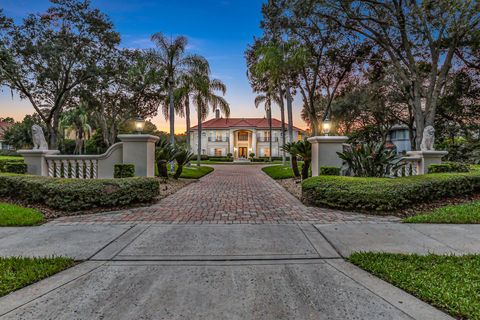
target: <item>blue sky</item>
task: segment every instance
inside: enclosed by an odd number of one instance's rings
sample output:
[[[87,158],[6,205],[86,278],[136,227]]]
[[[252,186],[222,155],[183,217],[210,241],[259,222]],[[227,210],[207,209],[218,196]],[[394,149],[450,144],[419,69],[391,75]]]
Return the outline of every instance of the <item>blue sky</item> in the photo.
[[[255,95],[250,88],[246,75],[244,52],[248,44],[252,42],[254,36],[260,36],[262,32],[259,26],[261,18],[261,7],[263,0],[139,0],[134,1],[114,0],[92,0],[92,6],[99,8],[111,18],[116,30],[120,32],[122,40],[121,46],[131,48],[144,48],[153,47],[149,37],[156,32],[162,32],[167,35],[186,35],[189,39],[188,51],[205,56],[210,62],[213,76],[225,82],[228,88],[226,99],[231,104],[231,117],[264,117],[263,107],[257,110],[253,103]],[[0,0],[0,5],[7,15],[19,21],[29,13],[42,12],[50,5],[48,0]],[[22,101],[17,97],[12,98],[9,90],[4,88],[0,95],[0,117],[11,116],[19,120],[26,114],[33,114],[33,109],[27,101]],[[305,127],[300,118],[300,101],[295,101],[294,122],[296,126]],[[167,130],[168,124],[161,115],[154,118],[153,122],[162,130]],[[185,130],[184,120],[177,118],[176,123],[176,131],[181,132]],[[192,123],[195,124],[196,115],[192,114]],[[274,116],[279,118],[279,112],[275,109]]]

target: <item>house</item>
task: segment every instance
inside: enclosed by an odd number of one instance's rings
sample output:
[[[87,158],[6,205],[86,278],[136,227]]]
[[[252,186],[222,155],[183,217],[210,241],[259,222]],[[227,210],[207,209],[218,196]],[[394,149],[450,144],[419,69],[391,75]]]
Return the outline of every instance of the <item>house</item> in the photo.
[[[14,147],[9,145],[4,142],[4,135],[7,130],[13,125],[13,123],[7,122],[0,122],[0,150],[14,150]]]
[[[409,131],[408,126],[404,125],[397,124],[397,125],[392,126],[389,132],[388,142],[389,141],[390,142],[396,146],[397,153],[403,153],[407,151],[411,151],[411,145]]]
[[[272,135],[270,138],[269,127],[269,121],[265,118],[221,118],[217,111],[215,118],[209,120],[202,123],[202,133],[201,154],[211,156],[226,156],[230,153],[236,159],[245,159],[249,158],[250,153],[254,153],[256,157],[269,157],[270,155],[274,157],[281,155],[282,138],[281,121],[272,118]],[[190,129],[190,137],[191,151],[197,154],[198,146],[198,126],[195,126]],[[293,129],[293,140],[297,141],[304,138],[304,131],[295,127]],[[286,124],[286,140],[288,143],[288,132]],[[269,145],[270,139],[272,142],[272,151]]]

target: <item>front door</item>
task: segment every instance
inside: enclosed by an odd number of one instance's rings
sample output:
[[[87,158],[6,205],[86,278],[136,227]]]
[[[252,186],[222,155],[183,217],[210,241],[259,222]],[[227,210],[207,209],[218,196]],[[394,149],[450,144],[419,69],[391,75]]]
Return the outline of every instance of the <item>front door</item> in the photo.
[[[247,147],[239,147],[239,158],[247,158]]]

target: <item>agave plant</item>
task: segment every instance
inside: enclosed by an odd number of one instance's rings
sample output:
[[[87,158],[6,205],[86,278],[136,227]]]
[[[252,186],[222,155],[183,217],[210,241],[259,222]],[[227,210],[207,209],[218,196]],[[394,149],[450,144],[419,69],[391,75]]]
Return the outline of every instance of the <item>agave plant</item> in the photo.
[[[156,158],[157,165],[159,176],[166,178],[168,178],[168,174],[167,163],[174,161],[177,153],[177,151],[174,146],[165,139],[160,139],[157,145],[155,156]]]
[[[401,159],[397,156],[395,150],[387,149],[383,143],[364,143],[360,144],[352,145],[345,149],[343,153],[337,152],[338,156],[342,159],[353,173],[354,176],[363,177],[384,177],[389,175],[392,170],[395,171],[399,168]]]
[[[295,143],[295,148],[297,152],[297,155],[301,157],[304,161],[302,167],[301,174],[302,180],[308,178],[309,170],[311,162],[312,156],[312,152],[311,143],[306,140],[302,140]]]
[[[189,163],[195,157],[193,153],[185,149],[177,149],[177,151],[174,156],[175,160],[177,164],[177,169],[174,175],[174,179],[178,179],[183,171],[183,167]]]
[[[296,148],[296,146],[297,142],[293,142],[289,143],[286,143],[283,147],[282,145],[282,150],[290,154],[292,160],[291,163],[292,168],[294,175],[296,178],[300,177],[300,173],[298,169],[298,164],[297,160],[298,152]]]

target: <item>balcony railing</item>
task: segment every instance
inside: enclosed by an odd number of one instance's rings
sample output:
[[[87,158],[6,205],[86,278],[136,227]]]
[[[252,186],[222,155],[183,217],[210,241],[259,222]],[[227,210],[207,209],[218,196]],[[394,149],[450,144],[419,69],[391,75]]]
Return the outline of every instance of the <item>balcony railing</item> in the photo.
[[[271,137],[273,138],[267,137],[258,137],[257,140],[259,142],[270,142],[270,141],[274,142],[278,142],[278,137]]]
[[[219,138],[213,137],[208,137],[208,141],[211,142],[228,142],[229,140],[229,138],[227,137],[220,138],[219,136]]]

